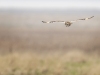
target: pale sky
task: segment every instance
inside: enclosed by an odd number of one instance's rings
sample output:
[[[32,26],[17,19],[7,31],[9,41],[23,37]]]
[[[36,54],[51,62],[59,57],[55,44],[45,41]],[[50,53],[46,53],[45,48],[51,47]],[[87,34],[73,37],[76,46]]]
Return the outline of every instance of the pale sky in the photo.
[[[0,0],[0,10],[1,8],[4,9],[10,9],[8,8],[13,9],[11,8],[16,9],[16,8],[19,9],[40,9],[47,8],[50,9],[48,8],[52,9],[55,8],[53,9],[58,8],[64,9],[62,8],[85,8],[96,9],[100,9],[100,0]]]

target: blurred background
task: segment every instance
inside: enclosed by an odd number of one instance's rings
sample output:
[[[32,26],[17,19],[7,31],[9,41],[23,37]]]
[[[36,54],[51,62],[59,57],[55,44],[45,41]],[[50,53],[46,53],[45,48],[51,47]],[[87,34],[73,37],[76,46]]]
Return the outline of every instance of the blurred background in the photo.
[[[99,51],[100,47],[100,42],[99,38],[100,38],[99,34],[100,32],[99,27],[100,9],[99,0],[75,0],[40,0],[0,0],[0,51],[5,52],[9,52],[10,50],[17,51],[33,51],[38,52],[36,51],[43,52],[44,54],[44,50],[46,52],[51,51],[48,53],[52,52],[57,51],[66,51],[72,49],[76,49],[86,51]],[[90,16],[95,16],[94,18],[87,21],[80,21],[73,24],[69,27],[67,27],[63,24],[58,23],[50,24],[44,24],[40,21],[45,21],[60,20],[67,21],[79,19],[88,17],[92,17]]]
[[[63,75],[67,74],[68,75],[85,75],[83,74],[91,75],[100,74],[99,69],[100,71],[100,65],[98,68],[97,65],[97,61],[100,63],[99,59],[94,61],[96,55],[98,59],[100,52],[100,20],[99,22],[100,16],[100,0],[0,0],[0,55],[1,55],[0,59],[4,61],[0,61],[1,70],[0,74],[6,74],[4,73],[11,74],[16,74],[23,75],[21,74],[34,75]],[[66,27],[63,23],[59,23],[45,24],[41,22],[43,21],[47,21],[58,20],[67,21],[79,19],[89,17],[90,17],[93,16],[95,17],[91,19],[86,21],[80,21],[73,24],[69,27]],[[82,68],[81,67],[85,65],[86,67],[90,67],[89,66],[90,57],[92,57],[93,63],[91,66],[97,68],[97,70],[88,68],[88,72]],[[68,65],[64,66],[65,62],[69,62],[69,59],[71,64],[67,63]],[[55,71],[53,67],[54,66],[56,62],[57,65],[55,67]],[[25,65],[23,64],[23,60],[26,61]],[[7,61],[9,61],[8,65],[7,63],[3,63]],[[19,66],[21,66],[24,65],[24,68]],[[69,67],[67,66],[71,66],[71,69]],[[6,65],[5,67],[2,64]],[[76,67],[72,67],[73,65]],[[34,68],[31,66],[35,66]],[[92,66],[92,65],[94,65],[96,66]],[[6,68],[8,68],[10,69],[6,69]],[[54,60],[56,59],[57,61]],[[45,67],[42,66],[44,65]]]

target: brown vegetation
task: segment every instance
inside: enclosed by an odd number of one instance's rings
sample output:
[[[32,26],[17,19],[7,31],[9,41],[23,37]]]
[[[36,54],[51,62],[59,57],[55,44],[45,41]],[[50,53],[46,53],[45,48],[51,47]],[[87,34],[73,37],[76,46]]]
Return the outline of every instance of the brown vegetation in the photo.
[[[98,17],[92,19],[87,21],[83,21],[76,23],[72,24],[72,26],[68,27],[67,27],[63,24],[57,24],[59,23],[51,24],[42,24],[41,20],[56,20],[54,19],[61,20],[72,20],[72,18],[75,19],[83,17],[84,16],[77,16],[73,15],[73,17],[70,15],[66,15],[52,14],[53,15],[47,14],[41,14],[35,13],[31,14],[13,13],[0,13],[0,60],[0,75],[98,75],[100,74],[99,69],[100,71],[100,62],[99,57],[100,51],[100,33],[99,24],[100,24],[99,20],[100,18]]]

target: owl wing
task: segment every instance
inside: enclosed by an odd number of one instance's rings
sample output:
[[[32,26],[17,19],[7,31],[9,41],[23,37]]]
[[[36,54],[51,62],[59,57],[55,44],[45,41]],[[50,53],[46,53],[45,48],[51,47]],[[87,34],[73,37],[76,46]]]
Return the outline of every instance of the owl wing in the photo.
[[[52,23],[56,21],[54,21],[41,21],[44,23]]]
[[[94,17],[93,15],[92,17],[80,19],[74,20],[69,22],[73,22],[71,23],[83,20],[88,20]]]
[[[64,23],[65,23],[65,21],[61,21],[57,20],[59,21],[54,21],[52,22]]]
[[[41,21],[44,23],[55,23],[53,22],[65,23],[65,21]]]
[[[95,16],[93,16],[88,18],[78,19],[79,20],[87,20],[93,18]]]

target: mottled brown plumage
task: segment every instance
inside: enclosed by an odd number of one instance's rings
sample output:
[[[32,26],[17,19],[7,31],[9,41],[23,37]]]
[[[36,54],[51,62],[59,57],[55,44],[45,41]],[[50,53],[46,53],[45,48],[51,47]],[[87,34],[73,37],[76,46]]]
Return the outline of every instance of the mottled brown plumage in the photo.
[[[74,24],[73,23],[78,21],[81,20],[87,20],[93,18],[95,16],[92,16],[92,17],[80,19],[71,21],[41,21],[44,23],[52,23],[56,22],[65,23],[66,27],[68,27],[72,25],[70,24]]]

